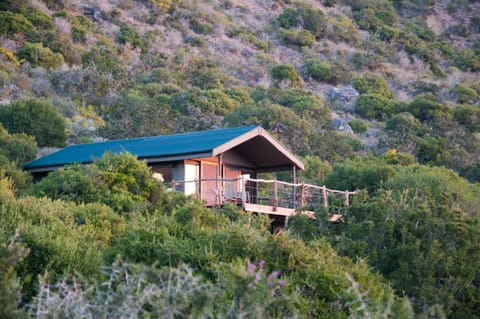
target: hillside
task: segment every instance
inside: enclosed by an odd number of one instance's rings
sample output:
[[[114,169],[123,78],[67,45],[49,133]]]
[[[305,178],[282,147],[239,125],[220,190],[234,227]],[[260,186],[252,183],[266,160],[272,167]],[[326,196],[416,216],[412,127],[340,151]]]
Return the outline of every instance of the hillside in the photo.
[[[480,1],[472,0],[297,0],[0,0],[0,274],[0,318],[145,317],[206,318],[479,318],[480,304]],[[350,207],[321,209],[315,212],[316,219],[293,216],[282,234],[271,235],[267,218],[252,216],[229,206],[212,211],[193,198],[166,191],[166,186],[151,177],[149,167],[129,154],[108,155],[88,166],[67,166],[36,183],[20,167],[30,160],[63,146],[94,141],[174,133],[253,124],[261,125],[303,159],[306,169],[298,174],[299,180],[342,190],[357,190]],[[345,218],[340,224],[326,223],[327,215],[340,212]]]
[[[68,143],[78,143],[100,138],[122,138],[248,124],[261,124],[291,147],[297,154],[318,156],[324,160],[337,161],[370,151],[379,155],[390,149],[413,154],[420,163],[450,167],[474,182],[479,180],[479,47],[480,4],[476,1],[362,1],[208,1],[72,1],[25,1],[3,1],[1,34],[2,84],[0,97],[3,105],[19,99],[44,98],[66,119]],[[360,95],[347,102],[332,96],[332,88],[353,85]],[[22,130],[10,123],[10,132]]]

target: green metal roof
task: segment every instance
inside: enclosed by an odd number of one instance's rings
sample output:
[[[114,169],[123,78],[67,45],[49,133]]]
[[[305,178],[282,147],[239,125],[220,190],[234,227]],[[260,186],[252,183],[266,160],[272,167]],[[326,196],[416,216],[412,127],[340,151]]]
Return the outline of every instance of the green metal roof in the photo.
[[[106,152],[119,153],[124,152],[128,152],[136,156],[140,159],[156,159],[161,162],[161,158],[169,158],[177,156],[183,156],[193,158],[197,154],[201,154],[212,153],[214,149],[240,136],[257,128],[257,126],[244,126],[246,127],[229,128],[161,136],[137,138],[76,145],[72,145],[53,153],[29,162],[24,165],[24,169],[34,171],[49,168],[53,168],[73,163],[90,163],[94,160],[100,158]]]

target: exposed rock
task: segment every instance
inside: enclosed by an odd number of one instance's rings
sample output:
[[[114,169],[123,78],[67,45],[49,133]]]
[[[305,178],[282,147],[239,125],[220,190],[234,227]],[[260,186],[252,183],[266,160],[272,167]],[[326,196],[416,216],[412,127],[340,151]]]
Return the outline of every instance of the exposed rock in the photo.
[[[351,102],[351,101],[359,96],[359,92],[354,88],[352,86],[348,85],[348,86],[337,87],[332,89],[331,94],[331,98],[334,99],[340,100],[346,102]]]
[[[353,111],[358,97],[359,96],[359,92],[351,86],[349,85],[347,86],[337,87],[333,88],[330,92],[330,98],[337,103],[334,103],[336,107],[341,109],[345,111]]]
[[[104,15],[98,8],[92,7],[83,7],[83,11],[84,15],[88,17],[93,21],[98,23],[102,23]]]
[[[337,131],[348,134],[354,134],[353,130],[352,129],[346,120],[338,118],[336,118],[332,120],[332,128]]]

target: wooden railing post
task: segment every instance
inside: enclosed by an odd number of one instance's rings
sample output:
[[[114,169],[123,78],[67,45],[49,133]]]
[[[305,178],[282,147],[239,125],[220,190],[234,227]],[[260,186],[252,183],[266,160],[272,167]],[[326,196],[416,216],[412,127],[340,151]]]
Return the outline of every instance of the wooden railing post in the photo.
[[[349,190],[345,191],[345,199],[344,204],[347,208],[349,205],[349,191],[347,191]]]
[[[278,206],[278,188],[277,181],[275,178],[273,185],[274,201],[273,210],[276,211]]]
[[[322,190],[323,194],[323,202],[324,208],[328,208],[328,195],[326,186],[324,185]]]
[[[302,180],[301,189],[301,201],[300,199],[301,206],[300,206],[301,208],[305,206],[305,184]]]

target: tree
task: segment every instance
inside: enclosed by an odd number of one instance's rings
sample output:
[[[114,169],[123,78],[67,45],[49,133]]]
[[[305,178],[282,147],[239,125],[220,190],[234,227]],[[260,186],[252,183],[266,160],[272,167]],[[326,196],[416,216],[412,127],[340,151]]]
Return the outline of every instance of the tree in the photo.
[[[54,109],[51,103],[43,99],[31,99],[27,100],[16,100],[5,106],[0,106],[0,123],[11,133],[23,133],[34,136],[39,146],[46,146],[61,147],[65,145],[66,137],[66,127],[64,118]]]

